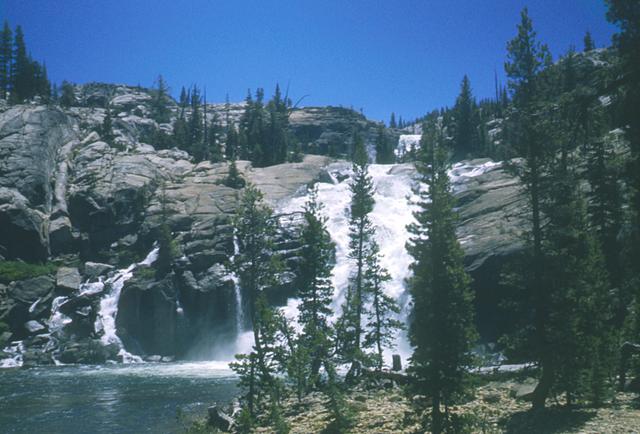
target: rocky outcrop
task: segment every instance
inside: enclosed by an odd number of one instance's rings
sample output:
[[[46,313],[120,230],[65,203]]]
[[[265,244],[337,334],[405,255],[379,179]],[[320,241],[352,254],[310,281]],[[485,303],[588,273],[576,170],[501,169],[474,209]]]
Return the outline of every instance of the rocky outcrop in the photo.
[[[73,127],[73,122],[59,109],[43,106],[14,106],[0,114],[0,255],[10,259],[23,259],[33,261],[42,261],[49,255],[48,216],[55,204],[55,197],[52,186],[54,182],[59,151],[65,144],[73,140],[76,134]]]

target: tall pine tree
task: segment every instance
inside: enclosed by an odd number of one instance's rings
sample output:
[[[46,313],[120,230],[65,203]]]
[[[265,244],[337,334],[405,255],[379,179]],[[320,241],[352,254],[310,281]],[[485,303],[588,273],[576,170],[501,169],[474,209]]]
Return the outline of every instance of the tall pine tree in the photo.
[[[421,143],[420,158],[416,165],[422,182],[427,186],[417,191],[419,196],[418,209],[414,214],[417,222],[408,227],[412,237],[407,247],[414,260],[411,269],[413,273],[409,286],[413,301],[413,318],[409,330],[410,340],[415,349],[411,359],[411,368],[419,380],[418,385],[421,392],[432,398],[432,432],[437,433],[443,432],[448,410],[463,390],[468,370],[472,362],[470,352],[476,336],[474,325],[473,295],[470,290],[470,279],[463,266],[463,252],[456,238],[456,215],[454,211],[455,202],[453,197],[447,172],[447,152],[445,148],[445,132],[441,121],[432,126],[425,125]],[[446,410],[443,416],[441,405]]]

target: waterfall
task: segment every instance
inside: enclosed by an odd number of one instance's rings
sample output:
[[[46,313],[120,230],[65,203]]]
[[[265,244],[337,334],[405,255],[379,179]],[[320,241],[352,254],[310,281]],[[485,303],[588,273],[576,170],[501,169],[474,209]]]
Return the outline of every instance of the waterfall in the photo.
[[[151,265],[158,257],[159,248],[155,247],[147,256],[144,260],[138,263],[131,264],[128,268],[119,270],[112,276],[106,280],[104,284],[112,289],[100,301],[100,306],[95,325],[96,332],[102,332],[101,341],[103,345],[116,344],[119,348],[119,354],[125,363],[143,361],[140,357],[130,354],[125,350],[121,341],[116,332],[116,318],[121,290],[124,286],[125,282],[133,276],[133,272],[139,265]],[[80,293],[91,291],[98,291],[99,285],[93,284],[81,285]]]
[[[412,190],[417,184],[415,170],[412,164],[400,164],[388,165],[370,164],[369,173],[373,180],[375,205],[370,217],[376,230],[376,240],[380,246],[381,264],[390,274],[391,280],[385,284],[384,291],[398,302],[401,309],[398,319],[408,324],[411,305],[411,300],[406,287],[406,282],[410,275],[410,265],[413,261],[405,247],[410,238],[407,226],[415,221],[413,214],[417,197]],[[332,272],[332,280],[334,291],[332,306],[334,322],[340,313],[354,264],[348,257],[349,231],[348,225],[351,196],[350,188],[351,178],[344,178],[352,173],[350,163],[342,162],[329,165],[327,169],[334,183],[318,183],[318,200],[323,206],[322,213],[327,219],[327,228],[336,246],[336,262]],[[500,165],[489,160],[480,160],[455,164],[449,173],[454,191],[461,191],[469,178],[478,176]],[[413,352],[405,331],[399,333],[396,339],[396,349],[385,352],[385,362],[390,362],[392,353],[400,353],[405,360]],[[301,211],[308,198],[307,194],[288,199],[279,205],[278,212],[287,213]],[[289,300],[287,306],[282,309],[288,320],[297,317],[297,300]],[[346,179],[340,183],[337,179]]]
[[[232,280],[234,284],[235,297],[236,309],[236,330],[238,337],[244,330],[244,313],[242,296],[241,289],[238,276],[233,272],[229,275]],[[236,236],[234,235],[233,241],[234,249],[233,257],[231,258],[231,262],[235,261],[235,257],[239,254],[239,244]]]

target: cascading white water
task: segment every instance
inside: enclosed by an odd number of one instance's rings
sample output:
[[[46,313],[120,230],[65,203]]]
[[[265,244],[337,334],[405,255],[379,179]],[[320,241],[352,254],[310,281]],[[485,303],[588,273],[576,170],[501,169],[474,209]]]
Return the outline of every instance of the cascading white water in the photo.
[[[381,265],[387,269],[392,279],[384,287],[385,293],[395,299],[402,308],[398,318],[407,324],[410,311],[410,298],[406,288],[406,282],[410,275],[409,267],[413,260],[405,248],[410,236],[406,227],[414,221],[415,202],[417,198],[413,191],[417,184],[415,177],[415,170],[411,164],[380,165],[373,164],[369,166],[369,174],[373,179],[375,205],[370,217],[376,229],[376,240],[380,246],[381,258]],[[323,206],[322,213],[327,219],[327,228],[336,246],[336,263],[332,272],[332,281],[334,288],[334,295],[332,305],[335,320],[340,312],[354,264],[348,257],[349,230],[348,226],[351,195],[349,178],[341,182],[336,181],[338,176],[351,175],[350,163],[334,163],[327,168],[333,179],[334,183],[318,183],[318,200]],[[501,165],[487,160],[470,163],[455,164],[449,173],[453,190],[458,191],[463,190],[465,181]],[[405,359],[412,353],[405,331],[398,334],[396,341],[397,349],[385,352],[385,362],[390,362],[392,352],[400,353]],[[277,212],[288,213],[301,211],[308,198],[307,194],[289,199],[281,204]],[[283,311],[289,320],[297,317],[297,300],[290,300]]]
[[[410,236],[406,228],[413,220],[413,207],[409,200],[413,195],[412,188],[416,182],[412,179],[413,171],[410,165],[375,165],[369,165],[369,173],[372,178],[375,190],[374,197],[376,204],[370,216],[373,224],[376,228],[376,240],[380,246],[382,256],[381,263],[389,272],[392,278],[385,287],[385,292],[398,301],[402,309],[400,319],[407,320],[409,299],[405,290],[405,281],[409,274],[409,265],[412,259],[404,247]],[[349,230],[349,208],[351,199],[350,178],[342,182],[337,181],[337,175],[352,175],[350,163],[335,163],[327,168],[335,183],[317,183],[319,201],[323,207],[321,212],[327,219],[327,228],[336,246],[336,263],[332,272],[332,281],[334,288],[332,307],[334,313],[333,320],[339,315],[345,296],[354,263],[348,258]],[[308,198],[306,195],[293,198],[282,204],[277,211],[285,213],[301,211]],[[396,350],[405,355],[410,351],[405,334],[401,333],[398,337]],[[297,317],[297,303],[290,300],[284,311],[286,316],[291,319]],[[385,358],[390,360],[391,352]]]
[[[141,358],[131,354],[125,350],[120,339],[117,335],[116,330],[116,318],[120,294],[125,282],[133,276],[133,272],[139,265],[151,265],[158,257],[159,248],[155,247],[147,256],[144,260],[138,263],[131,264],[128,268],[119,270],[112,276],[103,283],[112,289],[100,301],[100,307],[95,324],[95,328],[96,332],[102,332],[101,341],[103,345],[116,344],[120,349],[118,355],[122,357],[123,362],[127,363],[134,362],[142,362]],[[100,291],[99,285],[93,284],[81,285],[80,291],[81,295],[85,291],[91,291],[95,292]]]

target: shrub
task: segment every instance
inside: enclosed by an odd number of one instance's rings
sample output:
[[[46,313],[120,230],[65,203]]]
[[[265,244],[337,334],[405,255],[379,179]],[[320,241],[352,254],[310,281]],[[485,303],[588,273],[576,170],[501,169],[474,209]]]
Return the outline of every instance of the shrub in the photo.
[[[17,261],[2,261],[0,264],[0,283],[9,283],[13,281],[22,280],[49,274],[53,274],[57,268],[54,264],[49,263],[43,264],[34,264]]]

